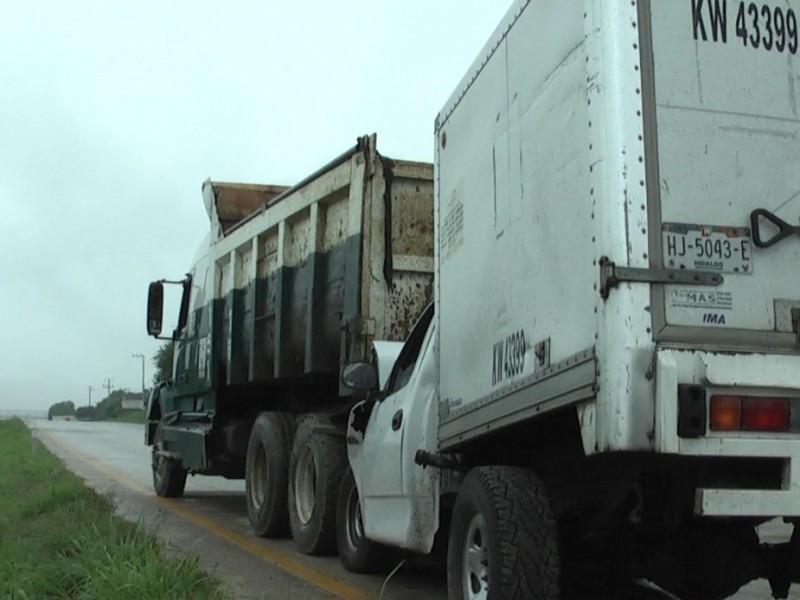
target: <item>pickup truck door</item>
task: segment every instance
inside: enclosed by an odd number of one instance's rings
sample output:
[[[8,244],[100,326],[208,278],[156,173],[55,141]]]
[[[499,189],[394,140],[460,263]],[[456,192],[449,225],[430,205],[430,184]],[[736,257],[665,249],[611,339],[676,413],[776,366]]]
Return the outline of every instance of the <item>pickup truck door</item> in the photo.
[[[425,433],[431,429],[435,438],[435,421],[431,425],[427,417],[431,410],[436,411],[434,338],[432,324],[433,310],[431,305],[421,316],[409,337],[392,371],[385,396],[373,405],[361,443],[349,447],[350,460],[361,496],[365,533],[370,539],[422,551],[428,551],[439,515],[433,516],[430,508],[420,511],[418,494],[423,493],[425,505],[436,504],[435,495],[426,481],[439,477],[437,469],[427,468],[423,474],[422,467],[414,463],[414,455],[421,445],[435,444],[435,439],[427,441]],[[420,518],[424,521],[425,527],[420,528]],[[420,473],[424,482],[420,486]]]

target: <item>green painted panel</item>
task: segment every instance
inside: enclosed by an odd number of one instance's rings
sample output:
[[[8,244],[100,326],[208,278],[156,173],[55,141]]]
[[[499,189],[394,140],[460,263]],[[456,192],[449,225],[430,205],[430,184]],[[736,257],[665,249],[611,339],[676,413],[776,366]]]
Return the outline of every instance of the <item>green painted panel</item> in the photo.
[[[230,363],[228,367],[228,382],[232,384],[248,382],[249,376],[249,350],[252,333],[251,327],[252,295],[249,287],[233,290],[231,301],[232,313],[230,330],[231,342],[231,350]]]
[[[164,444],[165,450],[178,453],[180,455],[184,467],[199,472],[206,471],[208,464],[208,455],[206,446],[208,435],[211,430],[211,424],[186,423],[179,425],[163,427]]]
[[[171,402],[173,410],[194,411],[216,409],[216,395],[221,386],[273,381],[310,375],[337,376],[340,363],[342,324],[358,315],[360,308],[360,236],[355,236],[327,252],[315,254],[294,267],[280,269],[266,278],[259,278],[243,289],[234,290],[223,298],[214,300],[192,315],[188,333],[177,343],[178,366]],[[201,358],[201,346],[207,346],[205,364]],[[209,331],[211,337],[200,342]]]
[[[274,274],[266,278],[258,278],[255,283],[255,311],[253,353],[251,376],[252,381],[265,381],[273,378],[275,370],[275,339],[277,284],[277,278]]]

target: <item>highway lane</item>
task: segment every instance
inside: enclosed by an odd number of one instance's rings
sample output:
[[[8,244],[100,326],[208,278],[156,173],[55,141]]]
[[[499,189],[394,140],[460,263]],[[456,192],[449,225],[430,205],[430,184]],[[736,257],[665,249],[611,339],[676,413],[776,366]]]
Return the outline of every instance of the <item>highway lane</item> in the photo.
[[[143,425],[103,422],[73,422],[28,420],[28,425],[47,446],[92,487],[113,496],[122,515],[133,520],[141,519],[174,547],[200,555],[202,567],[227,583],[240,598],[339,598],[359,600],[378,597],[385,579],[381,577],[356,575],[344,571],[336,557],[308,557],[295,552],[291,540],[264,540],[251,534],[246,511],[243,481],[230,481],[222,478],[197,476],[188,478],[185,495],[179,499],[159,499],[152,491],[150,449],[143,444]],[[403,600],[446,600],[445,574],[440,568],[409,561],[387,582],[383,598]],[[731,600],[765,600],[772,597],[766,582],[754,582],[742,589]],[[782,525],[773,523],[763,529],[764,539],[775,542],[791,533]],[[794,589],[789,600],[800,600],[800,589]]]
[[[113,497],[122,516],[134,520],[141,519],[173,547],[194,552],[201,557],[201,566],[230,585],[239,598],[269,599],[292,598],[324,599],[337,598],[360,600],[379,597],[384,581],[382,577],[357,575],[344,571],[336,557],[307,557],[295,551],[291,540],[265,540],[252,534],[247,516],[243,481],[232,481],[219,477],[189,477],[183,498],[177,499],[160,499],[153,493],[149,448],[143,445],[143,425],[106,422],[27,421],[29,426],[48,448],[64,460],[67,466],[94,488]],[[446,599],[446,588],[443,573],[429,568],[404,564],[386,585],[383,598],[403,600]]]

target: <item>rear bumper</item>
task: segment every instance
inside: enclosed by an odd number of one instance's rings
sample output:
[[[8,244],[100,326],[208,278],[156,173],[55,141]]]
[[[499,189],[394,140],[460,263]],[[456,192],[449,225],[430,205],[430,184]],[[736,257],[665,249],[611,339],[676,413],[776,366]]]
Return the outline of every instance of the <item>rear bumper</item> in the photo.
[[[699,516],[724,516],[773,517],[778,516],[793,517],[800,516],[800,492],[794,491],[731,490],[715,489],[700,489],[696,491],[695,504],[695,513]]]
[[[747,432],[722,434],[709,431],[703,437],[687,439],[678,437],[678,422],[677,393],[679,384],[700,384],[710,389],[746,393],[766,393],[800,397],[800,357],[784,355],[749,354],[725,354],[694,351],[663,349],[657,352],[656,414],[655,447],[658,452],[690,456],[771,458],[783,460],[784,465],[781,489],[697,489],[695,496],[695,514],[705,516],[771,517],[800,517],[800,434],[772,434]]]

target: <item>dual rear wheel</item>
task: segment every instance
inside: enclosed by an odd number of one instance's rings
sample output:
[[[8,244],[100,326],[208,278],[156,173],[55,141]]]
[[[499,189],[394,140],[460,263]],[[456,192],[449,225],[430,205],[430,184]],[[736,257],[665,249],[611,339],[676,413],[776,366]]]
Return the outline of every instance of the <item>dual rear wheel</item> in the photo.
[[[280,413],[263,413],[257,418],[252,428],[247,451],[245,471],[247,508],[249,520],[254,531],[258,536],[275,538],[287,536],[289,530],[287,500],[288,470],[292,437],[293,422],[290,416]]]
[[[332,554],[338,552],[345,567],[350,571],[362,573],[379,572],[388,568],[392,554],[386,547],[368,540],[364,535],[359,498],[352,471],[348,468],[343,441],[337,431],[325,417],[317,415],[305,416],[295,428],[292,416],[279,413],[262,413],[256,420],[251,431],[246,460],[246,498],[249,519],[255,533],[261,537],[276,538],[291,535],[298,550],[306,554]]]
[[[289,463],[288,510],[291,533],[297,549],[306,554],[333,554],[336,549],[336,504],[339,485],[347,463],[343,439],[325,417],[311,415],[304,418],[298,426]]]
[[[262,413],[256,420],[251,431],[246,460],[246,496],[249,519],[255,532],[262,537],[284,537],[290,533],[299,551],[313,555],[334,553],[336,548],[336,501],[341,478],[346,466],[345,448],[341,438],[325,416],[311,415],[301,418],[295,429],[293,417],[280,413]]]

